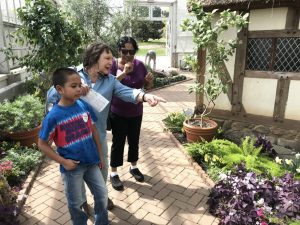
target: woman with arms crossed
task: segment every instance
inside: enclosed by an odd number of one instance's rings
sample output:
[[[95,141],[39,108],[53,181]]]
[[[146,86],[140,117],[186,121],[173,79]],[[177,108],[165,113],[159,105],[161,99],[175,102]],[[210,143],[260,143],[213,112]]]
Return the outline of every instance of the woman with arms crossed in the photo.
[[[123,165],[124,146],[127,138],[129,147],[128,152],[128,160],[131,164],[129,171],[137,181],[142,182],[144,181],[144,177],[137,166],[139,151],[139,141],[143,112],[143,105],[141,102],[136,104],[130,102],[126,102],[115,95],[112,100],[110,118],[113,138],[112,136],[111,158],[110,162],[111,170],[110,178],[113,188],[117,190],[123,190],[124,186],[119,178],[116,168]],[[111,71],[122,84],[132,88],[136,88],[141,89],[145,87],[150,88],[153,78],[152,74],[147,72],[147,70],[143,62],[134,58],[135,53],[138,51],[138,46],[136,41],[131,37],[125,36],[120,38],[117,44],[119,53],[121,57],[115,60],[112,66]]]

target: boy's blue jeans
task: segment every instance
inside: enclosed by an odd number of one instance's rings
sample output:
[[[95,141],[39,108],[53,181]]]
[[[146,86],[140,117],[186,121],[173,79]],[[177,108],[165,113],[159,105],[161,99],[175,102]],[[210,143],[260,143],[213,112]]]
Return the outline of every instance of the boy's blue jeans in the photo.
[[[109,164],[108,159],[108,147],[107,143],[106,136],[103,138],[104,137],[100,137],[100,141],[104,158],[105,164],[106,165],[105,168],[101,169],[101,173],[104,179],[105,184],[107,182],[108,172],[108,168]],[[87,202],[85,187],[84,182],[83,185],[82,198],[83,202]]]
[[[108,198],[107,189],[102,175],[100,169],[97,165],[83,165],[79,164],[76,169],[62,173],[62,176],[64,184],[65,193],[67,198],[68,206],[72,221],[74,225],[87,225],[88,216],[85,213],[81,208],[83,201],[82,196],[84,183],[85,181],[94,197],[95,225],[108,225],[107,198]]]

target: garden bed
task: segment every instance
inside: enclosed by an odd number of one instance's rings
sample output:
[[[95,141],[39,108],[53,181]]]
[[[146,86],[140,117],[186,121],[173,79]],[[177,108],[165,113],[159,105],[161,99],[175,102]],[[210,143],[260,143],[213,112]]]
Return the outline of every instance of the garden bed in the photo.
[[[187,143],[185,136],[182,132],[180,125],[184,117],[182,113],[172,113],[164,121],[171,137],[177,145],[185,154],[195,169],[207,184],[209,184],[212,188],[209,201],[209,212],[221,219],[220,225],[227,225],[231,224],[246,225],[300,225],[300,154],[296,154],[294,159],[282,159],[277,156],[270,142],[263,137],[253,140],[249,137],[241,140],[241,144],[237,145],[227,140],[216,139],[208,143]]]
[[[0,208],[2,212],[0,215],[1,224],[12,224],[16,225],[19,224],[17,217],[27,198],[27,196],[38,173],[42,164],[44,156],[35,146],[29,148],[27,147],[20,146],[19,143],[15,144],[2,141],[0,145],[0,200],[1,198]]]

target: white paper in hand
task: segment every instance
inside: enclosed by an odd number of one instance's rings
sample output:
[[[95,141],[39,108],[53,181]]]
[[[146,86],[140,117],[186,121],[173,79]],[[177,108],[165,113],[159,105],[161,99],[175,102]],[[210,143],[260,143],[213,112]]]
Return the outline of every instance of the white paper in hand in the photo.
[[[96,110],[99,112],[100,112],[108,105],[109,101],[100,94],[95,91],[92,89],[90,89],[87,95],[83,96],[81,96],[81,100],[82,99],[88,103]]]

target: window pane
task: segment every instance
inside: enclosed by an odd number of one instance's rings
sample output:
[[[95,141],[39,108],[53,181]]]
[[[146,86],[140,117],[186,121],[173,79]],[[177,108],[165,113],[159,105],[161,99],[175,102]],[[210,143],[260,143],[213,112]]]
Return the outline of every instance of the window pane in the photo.
[[[300,38],[278,38],[277,41],[276,50],[276,54],[274,67],[274,71],[293,72],[300,72]]]
[[[153,7],[152,16],[154,17],[158,17],[158,18],[162,17],[162,11],[160,7]]]
[[[139,17],[146,17],[148,18],[150,14],[149,13],[149,7],[147,6],[138,6],[137,11]],[[133,10],[136,11],[136,9]]]
[[[264,38],[266,39],[250,39],[249,38],[248,43],[247,62],[246,69],[251,70],[261,70],[263,71],[270,70],[269,65],[270,67],[271,55],[272,39],[268,38]]]
[[[9,0],[7,1],[8,5],[8,10],[9,16],[8,20],[11,22],[15,22],[16,17],[16,13],[14,5],[14,0]]]
[[[162,13],[161,13],[163,18],[168,18],[169,16],[169,7],[161,7],[162,11]]]
[[[20,0],[15,0],[15,9],[19,9],[17,8],[21,7],[21,4]]]
[[[1,4],[2,18],[4,21],[8,21],[8,12],[7,7],[6,0],[1,0],[0,2]]]

